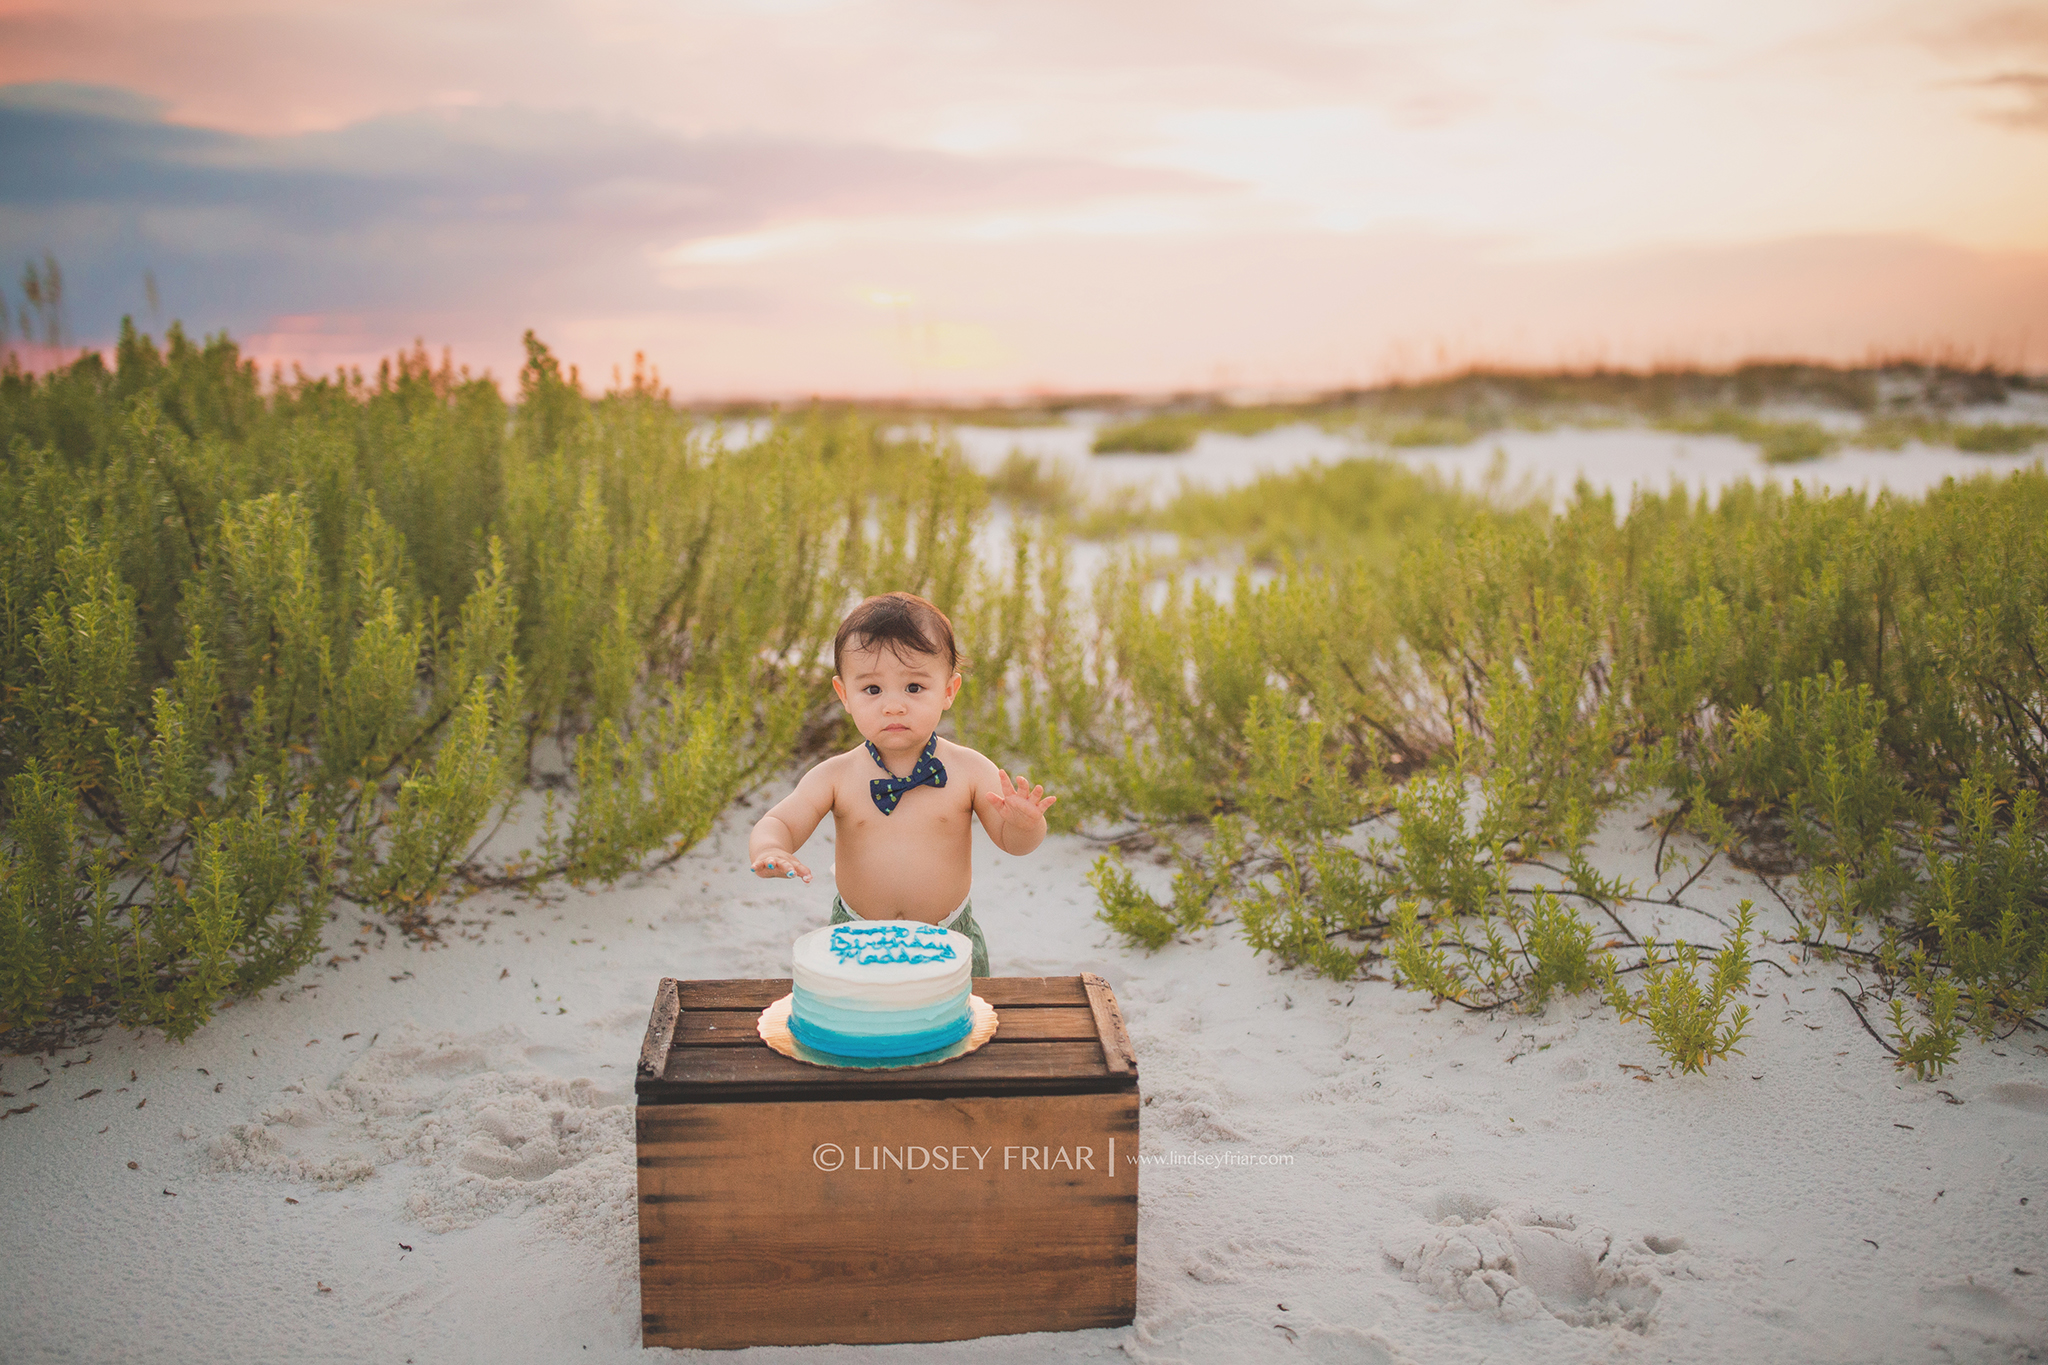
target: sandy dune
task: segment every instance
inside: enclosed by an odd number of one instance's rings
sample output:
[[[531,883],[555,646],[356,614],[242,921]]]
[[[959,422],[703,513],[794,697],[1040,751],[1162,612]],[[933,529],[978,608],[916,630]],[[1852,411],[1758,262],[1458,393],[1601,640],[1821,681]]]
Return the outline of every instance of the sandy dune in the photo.
[[[977,901],[999,974],[1103,973],[1119,992],[1141,1060],[1144,1112],[1139,1321],[1129,1329],[918,1347],[812,1348],[776,1360],[1418,1360],[1930,1361],[2039,1359],[2048,1348],[2048,1052],[2023,1036],[1966,1053],[1944,1082],[1902,1080],[1832,987],[1841,972],[1764,951],[1747,1054],[1694,1079],[1667,1076],[1645,1030],[1580,997],[1536,1015],[1471,1016],[1372,980],[1344,988],[1271,968],[1226,925],[1150,956],[1121,947],[1092,919],[1088,840],[1058,836],[1027,860],[979,847]],[[70,1055],[5,1059],[0,1081],[15,1115],[0,1123],[0,1314],[8,1361],[595,1361],[639,1359],[629,1082],[656,978],[781,975],[794,934],[823,920],[830,890],[743,876],[744,810],[679,865],[640,883],[543,904],[487,896],[468,901],[446,945],[423,950],[339,919],[325,964],[232,1009],[185,1046],[116,1031]],[[1719,941],[1721,916],[1749,895],[1780,932],[1790,921],[1755,877],[1714,868],[1686,897],[1707,914],[1635,907],[1635,928]],[[1650,841],[1637,810],[1605,825],[1599,862],[1650,886]]]

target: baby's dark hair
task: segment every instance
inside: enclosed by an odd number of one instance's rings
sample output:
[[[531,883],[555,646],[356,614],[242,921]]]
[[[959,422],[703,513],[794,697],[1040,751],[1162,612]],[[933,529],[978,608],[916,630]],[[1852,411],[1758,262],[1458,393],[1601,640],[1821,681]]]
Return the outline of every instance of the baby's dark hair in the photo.
[[[866,598],[848,613],[838,630],[834,643],[834,673],[840,673],[843,654],[847,648],[866,649],[886,646],[901,659],[906,652],[945,657],[949,673],[957,670],[962,661],[950,620],[933,603],[908,592],[893,592]]]

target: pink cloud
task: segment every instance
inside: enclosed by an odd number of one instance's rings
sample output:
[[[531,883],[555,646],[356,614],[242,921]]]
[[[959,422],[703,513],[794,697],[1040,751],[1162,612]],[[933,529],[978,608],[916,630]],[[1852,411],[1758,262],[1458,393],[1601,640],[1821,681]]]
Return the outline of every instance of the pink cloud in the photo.
[[[2037,135],[2048,38],[2036,6],[1965,3],[1937,12],[1837,0],[1645,10],[1633,0],[1419,7],[1404,0],[1148,0],[1112,6],[1041,0],[945,5],[926,0],[507,0],[501,5],[321,0],[278,6],[203,0],[0,0],[0,79],[114,84],[97,116],[148,136],[55,146],[39,131],[8,144],[0,230],[32,251],[59,246],[78,288],[75,324],[88,332],[137,307],[145,269],[163,283],[166,309],[197,327],[235,327],[265,354],[352,364],[421,337],[506,373],[530,324],[595,374],[645,349],[680,388],[703,393],[1175,387],[1218,380],[1308,389],[1457,361],[1728,360],[1763,351],[1855,358],[1873,349],[1945,346],[2041,365],[2042,252],[2048,252],[2048,139]]]

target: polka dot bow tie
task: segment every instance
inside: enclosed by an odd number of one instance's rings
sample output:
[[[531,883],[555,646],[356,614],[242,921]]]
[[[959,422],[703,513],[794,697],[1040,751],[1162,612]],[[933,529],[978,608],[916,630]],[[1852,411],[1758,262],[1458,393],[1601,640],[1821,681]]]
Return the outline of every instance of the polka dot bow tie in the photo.
[[[944,788],[947,780],[946,770],[935,754],[937,735],[933,733],[907,779],[891,775],[870,780],[871,797],[884,816],[892,814],[904,793],[913,788],[927,783],[935,788]],[[887,766],[875,745],[869,741],[866,746],[875,763],[887,772]]]

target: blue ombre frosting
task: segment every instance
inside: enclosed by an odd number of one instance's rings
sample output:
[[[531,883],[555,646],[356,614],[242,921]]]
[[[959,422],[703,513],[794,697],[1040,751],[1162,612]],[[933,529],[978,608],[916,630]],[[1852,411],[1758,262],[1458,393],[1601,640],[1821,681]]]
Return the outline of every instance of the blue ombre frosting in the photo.
[[[792,1014],[815,1027],[850,1036],[882,1036],[938,1027],[961,1017],[968,1008],[969,991],[966,987],[936,1003],[895,1010],[877,1009],[858,1001],[820,995],[802,986],[794,988]]]
[[[929,924],[905,921],[861,921],[810,931],[793,944],[794,976],[790,1030],[797,1040],[821,1053],[864,1059],[909,1057],[944,1049],[970,1033],[971,945],[965,937]]]
[[[879,1029],[864,1028],[856,1031],[837,1030],[806,1018],[793,1008],[790,1018],[790,1032],[804,1044],[821,1052],[850,1057],[884,1057],[909,1056],[944,1048],[966,1037],[972,1026],[964,999],[954,1018],[922,1029],[891,1026],[880,1020],[871,1021],[884,1026]]]

